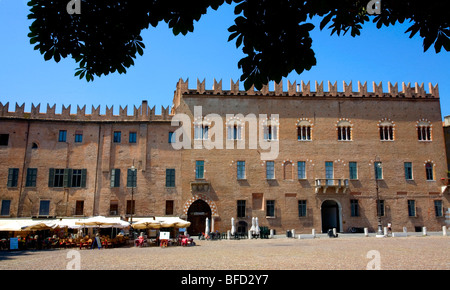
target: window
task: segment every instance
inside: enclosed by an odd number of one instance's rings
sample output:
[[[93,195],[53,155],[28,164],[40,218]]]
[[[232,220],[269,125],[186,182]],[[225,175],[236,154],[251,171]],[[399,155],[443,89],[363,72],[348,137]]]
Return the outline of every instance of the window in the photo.
[[[413,179],[412,168],[412,163],[410,162],[406,162],[404,163],[405,179],[407,180],[411,180]]]
[[[442,217],[443,215],[442,205],[442,201],[440,200],[435,200],[434,203],[435,213],[436,217]]]
[[[26,185],[24,186],[29,187],[36,187],[37,172],[37,168],[28,168],[27,170]]]
[[[374,162],[375,174],[375,178],[376,180],[380,180],[383,179],[382,164],[381,162]]]
[[[127,187],[131,188],[135,188],[137,183],[137,170],[132,168],[129,168],[127,172]]]
[[[39,212],[39,216],[48,216],[50,213],[50,201],[48,200],[41,200],[40,203]]]
[[[349,178],[353,180],[354,180],[358,179],[357,168],[357,162],[349,162]]]
[[[333,162],[331,161],[327,161],[329,162],[325,162],[325,172],[326,184],[329,185],[333,185],[334,183],[333,179],[334,177],[334,173]]]
[[[81,179],[82,173],[81,169],[74,169],[72,170],[71,187],[81,187]]]
[[[379,124],[379,127],[380,141],[393,141],[394,139],[394,127],[392,122],[385,120]]]
[[[339,121],[337,125],[337,133],[338,141],[351,141],[352,139],[352,126],[350,122],[346,120],[341,120],[343,121]]]
[[[351,205],[351,216],[354,217],[358,217],[360,215],[359,212],[359,201],[354,199],[350,201]]]
[[[121,143],[121,131],[115,131],[113,134],[113,142],[116,143]]]
[[[128,215],[135,214],[135,200],[127,200],[126,214]]]
[[[266,179],[275,179],[274,165],[274,161],[267,161],[266,164]]]
[[[8,146],[9,136],[9,134],[0,134],[0,146]]]
[[[110,186],[113,187],[120,187],[120,169],[112,169],[111,171],[110,182]]]
[[[176,143],[176,136],[175,132],[169,132],[168,137],[168,142],[169,144]]]
[[[275,217],[275,200],[267,200],[266,203],[266,216],[269,217]]]
[[[430,141],[432,140],[431,129],[432,131],[431,123],[427,121],[423,120],[422,120],[418,122],[416,127],[418,134],[418,140],[421,141]]]
[[[10,210],[11,200],[2,200],[1,206],[1,210],[0,215],[3,216],[9,216],[10,214]]]
[[[426,178],[426,180],[430,181],[434,180],[433,169],[433,164],[429,162],[425,164]]]
[[[264,140],[268,141],[273,140],[278,140],[278,125],[274,124],[271,124],[271,122],[268,122],[268,124],[264,125],[263,129],[264,135]]]
[[[411,217],[415,217],[416,215],[415,200],[408,200],[408,216]]]
[[[84,201],[76,201],[75,214],[76,215],[83,215],[84,209]]]
[[[81,187],[83,188],[86,187],[86,183],[87,169],[59,169],[49,168],[49,181],[48,186],[51,187]]]
[[[384,200],[378,200],[377,203],[377,216],[379,213],[379,216],[384,216],[385,214],[385,205]]]
[[[175,169],[166,169],[166,187],[175,187]]]
[[[228,124],[227,129],[227,140],[241,140],[242,138],[242,126],[237,124],[233,122],[233,124]]]
[[[168,215],[173,215],[174,213],[174,201],[172,200],[166,200],[166,207],[165,214]]]
[[[196,179],[204,179],[204,162],[203,160],[200,160],[196,161],[196,167],[195,169]]]
[[[244,200],[238,200],[237,203],[237,216],[238,218],[242,218],[246,217],[246,201]]]
[[[194,139],[197,140],[207,140],[208,138],[209,125],[207,124],[195,124],[194,127]]]
[[[129,132],[129,143],[136,143],[137,141],[137,133],[135,132]]]
[[[9,168],[8,173],[7,187],[17,187],[18,183],[19,168]]]
[[[237,177],[238,181],[240,179],[244,179],[246,178],[245,169],[245,161],[237,161]]]
[[[307,201],[305,200],[299,200],[298,203],[298,207],[299,217],[306,217],[307,213],[307,209],[306,204],[307,206]]]
[[[298,168],[297,166],[298,175],[298,179],[306,179],[306,165],[305,161],[299,161],[297,162]]]
[[[297,140],[300,141],[310,141],[311,139],[311,135],[312,127],[309,121],[303,120],[297,123]]]
[[[49,171],[49,187],[63,187],[64,185],[64,169],[56,169],[50,168]]]
[[[76,131],[75,134],[75,143],[82,143],[83,135],[82,131]]]
[[[67,135],[67,131],[65,130],[60,130],[59,133],[59,137],[58,142],[66,142]]]
[[[117,200],[114,200],[110,201],[110,215],[115,216],[113,215],[118,215],[119,213],[118,206],[118,202]]]

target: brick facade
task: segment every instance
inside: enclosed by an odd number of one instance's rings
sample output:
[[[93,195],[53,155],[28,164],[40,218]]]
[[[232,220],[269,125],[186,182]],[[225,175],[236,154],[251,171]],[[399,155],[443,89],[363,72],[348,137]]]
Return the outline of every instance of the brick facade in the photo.
[[[406,226],[410,232],[425,225],[429,230],[440,230],[445,223],[445,212],[449,206],[449,193],[441,179],[447,177],[447,162],[438,87],[430,85],[428,93],[416,83],[414,87],[403,84],[400,92],[397,85],[388,84],[388,92],[383,92],[382,84],[373,84],[373,92],[368,92],[366,84],[358,83],[358,92],[344,82],[343,92],[338,92],[336,84],[328,83],[328,91],[324,91],[323,84],[316,83],[316,91],[311,91],[309,83],[289,83],[285,92],[281,84],[275,84],[273,92],[266,86],[260,91],[239,91],[239,84],[232,82],[229,90],[222,90],[222,82],[215,82],[212,90],[206,90],[204,82],[197,81],[197,89],[189,89],[188,82],[180,80],[177,84],[171,112],[164,107],[160,116],[144,102],[129,116],[126,108],[120,108],[120,115],[112,115],[113,108],[107,108],[105,115],[99,115],[99,108],[92,108],[91,115],[85,114],[85,107],[77,109],[77,114],[70,114],[70,106],[57,115],[54,108],[47,106],[47,113],[42,113],[33,105],[30,114],[17,105],[15,112],[10,112],[7,104],[0,104],[0,134],[7,135],[7,145],[0,145],[0,200],[10,200],[9,211],[5,217],[25,217],[40,216],[41,201],[49,200],[49,216],[100,215],[118,215],[126,218],[132,191],[135,202],[135,217],[175,215],[201,223],[207,215],[214,230],[225,231],[230,229],[232,216],[238,226],[250,228],[253,217],[258,217],[259,225],[275,229],[278,233],[293,229],[298,233],[310,233],[312,228],[321,231],[334,226],[340,231],[346,231],[351,227],[367,227],[373,231],[377,229],[377,184],[379,198],[383,204],[382,225],[392,222],[394,232]],[[259,142],[256,148],[250,148],[250,137],[255,131],[248,121],[240,123],[239,141],[229,140],[227,121],[234,116],[245,117],[253,114],[261,121],[260,115],[278,116],[271,133],[275,138],[265,145],[279,145],[276,158],[264,160],[263,155],[267,151]],[[222,123],[222,149],[194,149],[202,140],[195,140],[195,109],[198,105],[202,109],[201,121],[208,121],[208,116],[216,116]],[[85,186],[49,186],[50,169],[69,169],[86,169]],[[178,139],[181,127],[172,125],[172,119],[181,114],[189,117],[191,143],[190,149],[175,150],[169,142],[169,132],[175,132]],[[137,188],[127,187],[127,171],[133,164],[137,170]],[[27,184],[27,168],[37,168],[36,185]],[[120,169],[120,185],[111,187],[112,169]],[[174,185],[166,184],[166,169],[175,169]],[[196,161],[203,161],[204,178],[196,178]],[[17,186],[6,183],[12,177],[10,168],[18,168]],[[375,179],[375,160],[382,163],[382,175],[379,180]],[[212,121],[209,125],[209,138],[219,131]],[[405,163],[412,168],[412,178],[405,178]],[[245,169],[238,178],[238,162],[245,162]],[[121,132],[121,143],[114,142],[114,132]],[[267,178],[267,168],[273,165],[274,177]],[[59,141],[60,130],[66,131],[66,142]],[[299,179],[298,169],[304,165],[305,176]],[[130,133],[136,134],[136,143],[130,143]],[[82,142],[75,142],[75,134],[82,134]],[[436,206],[441,207],[442,216],[436,216]],[[203,225],[193,225],[193,229],[201,229]],[[408,206],[412,212],[409,217]]]

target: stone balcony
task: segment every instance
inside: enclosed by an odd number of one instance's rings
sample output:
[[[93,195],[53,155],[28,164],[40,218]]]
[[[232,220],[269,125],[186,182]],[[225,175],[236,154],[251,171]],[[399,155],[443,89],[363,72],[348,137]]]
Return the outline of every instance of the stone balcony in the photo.
[[[192,193],[208,193],[210,190],[210,182],[205,180],[196,180],[190,182],[191,192]]]
[[[326,193],[327,189],[330,188],[334,189],[337,194],[341,188],[342,189],[342,193],[346,193],[349,188],[349,183],[348,179],[328,179],[324,178],[322,179],[315,179],[315,190],[316,194],[319,193],[319,190],[322,189],[322,193]]]

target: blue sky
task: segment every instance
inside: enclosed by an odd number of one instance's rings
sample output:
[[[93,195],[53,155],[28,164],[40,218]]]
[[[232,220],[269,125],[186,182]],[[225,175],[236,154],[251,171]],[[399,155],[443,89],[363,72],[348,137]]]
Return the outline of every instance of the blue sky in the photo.
[[[238,80],[241,74],[236,64],[243,55],[240,49],[236,49],[234,42],[227,42],[229,34],[227,28],[233,24],[234,16],[232,7],[225,5],[217,11],[212,10],[195,25],[194,33],[183,36],[174,36],[165,23],[161,23],[157,28],[151,28],[142,33],[146,47],[143,56],[135,59],[135,66],[131,67],[125,75],[115,74],[99,78],[89,83],[74,76],[76,65],[72,59],[65,59],[58,63],[47,61],[29,43],[28,28],[31,23],[27,18],[28,13],[27,0],[0,0],[0,35],[3,39],[0,43],[0,103],[10,102],[10,111],[14,109],[16,101],[19,105],[25,104],[25,110],[29,112],[32,104],[41,104],[41,112],[45,112],[47,104],[56,104],[56,111],[60,113],[62,105],[71,105],[72,114],[76,112],[77,104],[81,107],[86,104],[86,113],[90,113],[91,107],[101,105],[101,112],[105,111],[106,106],[114,105],[114,111],[117,115],[120,106],[128,106],[128,114],[132,114],[133,105],[139,106],[143,100],[148,100],[150,107],[156,106],[156,112],[160,113],[160,108],[171,105],[174,91],[179,78],[189,79],[191,88],[195,88],[197,78],[206,80],[207,90],[212,88],[214,78],[223,80],[223,89],[229,89],[230,79]],[[311,90],[315,90],[314,81],[323,82],[327,91],[327,81],[337,82],[339,91],[342,91],[342,81],[353,82],[353,90],[357,91],[357,81],[368,82],[368,90],[372,92],[372,81],[383,82],[383,90],[387,92],[387,82],[398,83],[400,91],[402,83],[423,83],[428,93],[428,83],[439,84],[442,116],[450,115],[450,81],[449,77],[450,53],[443,51],[437,55],[432,47],[424,54],[421,37],[416,36],[411,40],[404,32],[409,25],[397,25],[393,27],[378,29],[372,24],[365,25],[360,37],[330,35],[330,30],[319,31],[318,22],[314,21],[316,28],[312,31],[313,45],[317,60],[316,66],[300,75],[293,73],[283,80],[285,89],[288,81],[311,81]]]

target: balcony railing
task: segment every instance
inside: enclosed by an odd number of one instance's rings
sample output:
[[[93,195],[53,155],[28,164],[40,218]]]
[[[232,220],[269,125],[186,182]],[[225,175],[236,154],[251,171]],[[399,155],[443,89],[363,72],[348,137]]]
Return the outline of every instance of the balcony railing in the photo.
[[[210,182],[208,181],[201,180],[197,180],[195,181],[191,181],[190,183],[191,187],[191,191],[192,193],[196,193],[201,192],[206,193],[210,191]]]
[[[336,190],[335,191],[337,194],[341,188],[342,189],[344,194],[349,188],[349,184],[348,179],[327,179],[323,178],[325,179],[316,179],[315,182],[315,190],[316,194],[318,193],[321,188],[324,194],[326,192],[328,188],[332,188]]]

